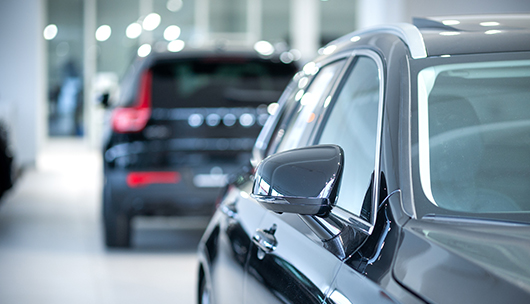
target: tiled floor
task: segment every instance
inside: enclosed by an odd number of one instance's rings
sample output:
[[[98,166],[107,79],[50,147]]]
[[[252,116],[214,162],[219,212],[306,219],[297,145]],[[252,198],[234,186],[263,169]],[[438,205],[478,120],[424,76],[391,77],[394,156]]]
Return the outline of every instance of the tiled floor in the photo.
[[[12,304],[113,303],[195,303],[195,285],[197,269],[196,246],[202,233],[203,225],[190,226],[174,219],[140,219],[135,222],[137,232],[134,241],[135,247],[131,250],[108,250],[103,246],[100,213],[101,161],[98,151],[90,151],[81,140],[62,140],[48,141],[39,157],[36,168],[26,171],[16,185],[0,202],[0,304]]]

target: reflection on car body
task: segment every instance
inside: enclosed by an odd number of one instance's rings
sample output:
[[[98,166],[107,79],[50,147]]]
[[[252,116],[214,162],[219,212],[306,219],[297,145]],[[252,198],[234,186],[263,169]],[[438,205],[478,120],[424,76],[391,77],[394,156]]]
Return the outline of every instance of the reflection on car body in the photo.
[[[323,48],[322,54],[296,74],[279,101],[279,110],[268,119],[255,144],[250,167],[231,180],[199,246],[199,303],[524,303],[530,298],[530,187],[530,158],[528,152],[530,145],[530,15],[481,15],[416,19],[413,24],[397,24],[358,31],[340,38]],[[499,27],[494,31],[483,26],[484,21]]]

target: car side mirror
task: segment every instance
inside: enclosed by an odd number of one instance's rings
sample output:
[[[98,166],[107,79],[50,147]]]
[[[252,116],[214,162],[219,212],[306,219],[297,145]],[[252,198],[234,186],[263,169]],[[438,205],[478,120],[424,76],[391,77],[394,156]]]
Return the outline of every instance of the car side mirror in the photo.
[[[256,170],[253,188],[251,196],[267,209],[281,213],[295,213],[305,215],[325,216],[330,212],[336,201],[344,164],[344,154],[342,148],[336,145],[318,145],[285,151],[268,157],[259,164]]]
[[[106,92],[102,94],[98,97],[98,103],[104,108],[108,108],[110,104],[109,105],[110,93]]]

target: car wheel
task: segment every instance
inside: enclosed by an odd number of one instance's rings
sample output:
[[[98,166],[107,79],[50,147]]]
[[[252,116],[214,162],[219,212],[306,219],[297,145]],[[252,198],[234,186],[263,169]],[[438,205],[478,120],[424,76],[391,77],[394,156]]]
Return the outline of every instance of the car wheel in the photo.
[[[201,281],[201,283],[199,293],[199,304],[211,304],[213,303],[211,300],[211,291],[209,285],[208,283],[207,285],[207,279],[205,275]]]
[[[130,217],[125,213],[117,211],[112,201],[111,190],[109,186],[104,186],[103,197],[103,217],[104,223],[105,243],[107,247],[118,247],[125,248],[130,247],[131,231]]]

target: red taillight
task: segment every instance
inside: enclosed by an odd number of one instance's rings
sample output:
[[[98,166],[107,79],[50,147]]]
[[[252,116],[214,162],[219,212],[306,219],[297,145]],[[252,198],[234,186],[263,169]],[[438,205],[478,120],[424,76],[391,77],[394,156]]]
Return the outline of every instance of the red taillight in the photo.
[[[151,114],[151,94],[152,72],[150,69],[142,75],[137,102],[133,107],[124,107],[115,109],[112,115],[112,127],[115,132],[122,133],[130,133],[142,131],[146,126]]]
[[[123,133],[138,132],[144,129],[150,116],[150,109],[148,108],[141,109],[135,108],[116,108],[113,113],[112,122],[112,126],[114,131],[119,133]]]
[[[181,176],[179,172],[132,172],[127,175],[127,185],[132,188],[142,187],[151,184],[176,184],[180,182]]]

